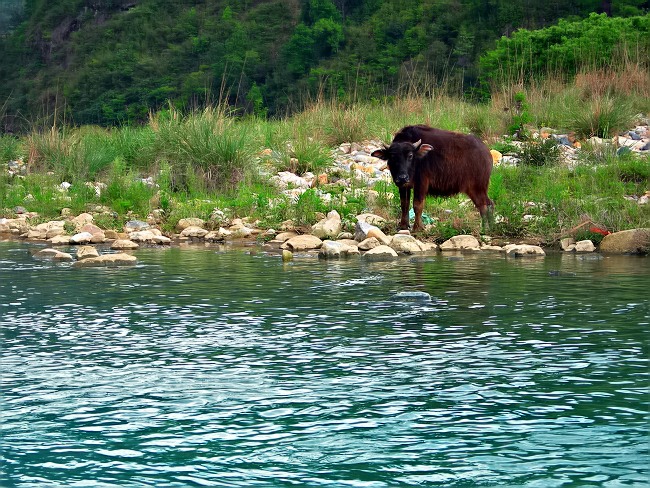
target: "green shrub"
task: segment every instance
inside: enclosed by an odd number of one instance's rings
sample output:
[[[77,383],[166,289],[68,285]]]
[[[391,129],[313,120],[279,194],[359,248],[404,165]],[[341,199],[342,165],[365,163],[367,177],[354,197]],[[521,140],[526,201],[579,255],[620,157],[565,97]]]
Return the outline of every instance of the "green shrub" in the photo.
[[[325,213],[329,210],[327,206],[319,197],[314,189],[308,189],[299,197],[294,209],[295,210],[295,214],[294,218],[299,225],[313,225],[316,221],[316,212]]]
[[[324,128],[327,142],[332,145],[337,146],[345,142],[358,142],[368,138],[369,134],[368,124],[364,112],[356,105],[351,107],[332,106],[329,117]]]
[[[518,153],[522,165],[531,166],[555,166],[559,164],[561,154],[559,145],[554,139],[548,138],[550,139],[536,140],[525,143]]]
[[[529,105],[526,99],[525,93],[521,92],[517,92],[514,96],[514,100],[509,111],[511,118],[507,129],[507,133],[516,137],[519,139],[527,139],[528,135],[525,129],[525,125],[530,123],[532,120],[529,110]]]
[[[495,48],[487,52],[480,58],[481,80],[484,85],[526,83],[552,73],[563,73],[571,77],[583,70],[620,66],[626,63],[647,63],[650,46],[650,16],[625,17],[609,17],[604,14],[591,14],[588,18],[576,21],[568,20],[561,20],[555,25],[535,31],[521,29],[515,32],[509,37],[502,37],[496,44]],[[626,56],[620,56],[620,50],[625,50]]]

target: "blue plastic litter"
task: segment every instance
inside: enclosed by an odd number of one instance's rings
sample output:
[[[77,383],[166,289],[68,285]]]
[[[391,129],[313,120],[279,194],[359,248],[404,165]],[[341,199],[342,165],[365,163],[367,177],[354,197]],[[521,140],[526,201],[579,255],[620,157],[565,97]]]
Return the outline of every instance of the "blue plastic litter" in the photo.
[[[427,214],[423,212],[422,215],[422,222],[424,225],[428,225],[434,223],[434,220]],[[415,217],[415,213],[413,208],[411,208],[409,212],[409,219],[413,221]]]

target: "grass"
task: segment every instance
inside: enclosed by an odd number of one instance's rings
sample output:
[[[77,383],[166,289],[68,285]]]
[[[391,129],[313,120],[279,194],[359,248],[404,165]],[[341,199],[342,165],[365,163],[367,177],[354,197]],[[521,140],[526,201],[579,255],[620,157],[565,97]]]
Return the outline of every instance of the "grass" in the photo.
[[[450,130],[475,133],[501,152],[517,153],[523,162],[517,167],[495,166],[489,192],[496,204],[497,224],[490,234],[509,238],[535,236],[550,244],[587,219],[611,231],[650,226],[650,207],[625,199],[625,195],[643,195],[650,187],[650,158],[633,155],[616,156],[615,148],[588,145],[583,141],[594,134],[609,137],[631,126],[635,114],[649,108],[645,99],[631,80],[647,79],[640,72],[626,75],[625,88],[590,89],[588,80],[609,79],[605,73],[585,73],[571,85],[552,80],[525,87],[514,85],[495,92],[490,103],[478,104],[445,95],[430,97],[407,96],[382,103],[359,103],[351,105],[320,101],[294,117],[281,120],[232,117],[224,105],[186,114],[172,108],[150,116],[149,124],[139,127],[93,128],[54,127],[22,136],[0,136],[1,162],[22,158],[29,164],[29,174],[23,178],[0,175],[0,216],[12,217],[14,207],[22,206],[39,213],[41,219],[58,218],[65,207],[76,214],[101,204],[111,210],[96,217],[102,226],[120,228],[128,218],[146,219],[155,208],[163,211],[162,229],[171,232],[182,217],[199,217],[208,220],[216,207],[232,218],[249,216],[260,220],[264,226],[278,229],[282,222],[291,218],[297,226],[309,226],[330,209],[337,209],[350,231],[357,213],[371,211],[389,219],[389,230],[396,230],[400,199],[395,185],[378,182],[369,194],[364,185],[352,180],[351,188],[345,191],[339,185],[326,185],[304,192],[296,203],[271,184],[268,177],[280,170],[320,174],[333,164],[332,152],[341,142],[390,141],[394,133],[406,124],[424,123]],[[583,142],[579,164],[572,170],[562,163],[554,142],[532,140],[519,147],[503,135],[513,119],[511,108],[516,96],[525,100],[530,132],[546,126],[566,132],[573,131]],[[435,220],[425,235],[438,242],[459,233],[478,233],[481,219],[471,203],[464,195],[448,198],[427,198],[424,212]],[[64,180],[72,184],[66,192],[58,187]],[[88,183],[105,185],[99,194]],[[144,177],[155,181],[155,186],[143,182]]]

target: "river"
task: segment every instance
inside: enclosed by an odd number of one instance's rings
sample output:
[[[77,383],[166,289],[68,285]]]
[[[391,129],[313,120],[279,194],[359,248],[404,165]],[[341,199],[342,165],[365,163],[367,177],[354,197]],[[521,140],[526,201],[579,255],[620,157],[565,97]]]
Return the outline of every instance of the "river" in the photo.
[[[647,486],[650,475],[649,434],[650,258],[550,253],[546,258],[510,259],[498,254],[437,255],[371,263],[358,259],[325,262],[303,257],[286,264],[277,256],[240,248],[143,249],[136,252],[140,264],[131,268],[85,269],[32,259],[30,251],[38,247],[20,242],[0,242],[1,411],[0,415],[1,487],[188,487],[303,486],[308,487],[477,486]],[[404,296],[404,292],[425,292],[432,299]]]

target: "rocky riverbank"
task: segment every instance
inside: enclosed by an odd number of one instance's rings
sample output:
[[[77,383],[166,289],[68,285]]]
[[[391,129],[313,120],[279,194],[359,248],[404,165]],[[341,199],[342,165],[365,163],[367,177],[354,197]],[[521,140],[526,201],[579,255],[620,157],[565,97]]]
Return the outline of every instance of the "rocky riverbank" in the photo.
[[[370,213],[358,215],[353,233],[345,231],[340,215],[334,209],[307,231],[294,229],[291,222],[285,222],[280,230],[259,228],[256,222],[245,219],[224,220],[217,230],[209,230],[209,223],[199,218],[183,219],[179,222],[175,233],[166,236],[158,229],[143,221],[128,221],[121,232],[100,229],[93,222],[93,214],[87,213],[65,219],[30,225],[30,215],[23,215],[13,219],[0,218],[0,237],[22,239],[48,246],[35,254],[36,258],[75,262],[75,267],[133,265],[138,259],[131,253],[142,246],[177,246],[183,244],[208,246],[217,243],[237,245],[257,245],[261,250],[280,254],[284,260],[291,260],[295,256],[317,256],[323,259],[338,259],[356,256],[370,260],[396,259],[401,255],[409,255],[442,252],[502,253],[507,257],[544,256],[545,252],[541,246],[522,242],[510,242],[485,236],[480,240],[470,235],[457,235],[439,245],[421,240],[406,231],[391,235],[385,233],[386,219]],[[601,252],[643,254],[650,252],[650,228],[622,231],[605,236],[598,249],[589,239],[577,242],[570,238],[562,239],[561,245],[564,252],[586,253]],[[56,249],[64,246],[75,249],[74,254]],[[101,245],[103,253],[99,253],[95,245]]]
[[[500,237],[459,235],[439,245],[410,235],[407,230],[391,235],[392,226],[381,216],[365,213],[352,218],[348,215],[344,223],[336,210],[318,216],[315,225],[297,227],[292,220],[283,221],[276,229],[262,227],[261,222],[252,218],[229,218],[227,209],[214,208],[208,219],[181,218],[172,232],[168,230],[169,218],[161,208],[154,208],[144,221],[131,219],[120,229],[103,229],[96,224],[115,219],[116,214],[106,206],[87,204],[88,212],[72,216],[70,209],[64,207],[59,218],[44,222],[43,217],[28,209],[35,197],[26,195],[23,206],[14,207],[8,214],[14,218],[0,218],[0,237],[17,238],[42,243],[55,250],[64,246],[74,246],[77,250],[77,260],[96,265],[133,263],[128,259],[118,260],[93,256],[97,261],[79,259],[79,246],[100,245],[111,250],[110,254],[132,252],[141,246],[210,245],[215,243],[254,244],[266,249],[283,253],[285,259],[291,259],[293,253],[316,255],[328,260],[357,255],[367,259],[393,259],[402,254],[409,254],[454,251],[469,252],[502,252],[509,256],[544,254],[540,239],[530,238],[510,241]],[[278,189],[277,200],[290,201],[297,206],[302,194],[310,189],[325,206],[333,207],[333,197],[339,205],[361,195],[370,204],[381,196],[376,189],[380,181],[392,186],[391,178],[384,161],[371,156],[372,152],[381,146],[381,141],[341,144],[332,152],[332,166],[321,174],[305,173],[300,175],[287,171],[274,172],[274,159],[281,157],[269,149],[262,151],[257,162],[261,170]],[[567,167],[580,165],[580,153],[587,145],[623,155],[629,151],[642,156],[650,151],[650,136],[646,118],[644,123],[611,139],[592,138],[581,143],[569,134],[560,134],[546,128],[532,133],[532,142],[508,141],[513,148],[536,141],[552,140],[560,148],[561,164]],[[607,252],[647,254],[650,247],[647,228],[636,229],[610,234],[585,217],[579,225],[564,233],[565,238],[554,244],[565,252]],[[522,164],[516,154],[491,150],[495,166],[517,166]],[[572,237],[583,227],[606,235],[598,247],[590,240],[575,241]],[[7,168],[9,178],[19,180],[26,177],[28,167],[21,161],[10,161]],[[525,201],[520,219],[524,222],[533,222],[541,217],[530,210],[545,207],[542,203]],[[650,190],[642,195],[618,195],[622,202],[633,199],[634,205],[647,206]],[[57,187],[57,192],[64,203],[71,184],[64,181]],[[99,182],[87,182],[98,196],[107,186]],[[74,259],[49,251],[43,257],[61,260]],[[141,181],[154,190],[158,187],[152,176]],[[426,216],[429,226],[435,230],[438,218]],[[394,194],[387,192],[382,196],[387,199]],[[441,220],[453,212],[447,209]],[[504,216],[497,214],[497,222],[504,220]]]

